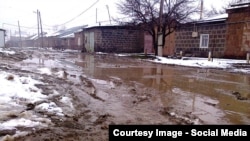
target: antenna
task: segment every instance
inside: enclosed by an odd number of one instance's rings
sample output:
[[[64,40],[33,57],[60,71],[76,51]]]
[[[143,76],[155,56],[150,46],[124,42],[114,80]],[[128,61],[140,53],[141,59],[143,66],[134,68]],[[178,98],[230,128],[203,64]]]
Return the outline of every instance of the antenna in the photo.
[[[98,9],[96,7],[96,23],[98,23],[97,18]]]

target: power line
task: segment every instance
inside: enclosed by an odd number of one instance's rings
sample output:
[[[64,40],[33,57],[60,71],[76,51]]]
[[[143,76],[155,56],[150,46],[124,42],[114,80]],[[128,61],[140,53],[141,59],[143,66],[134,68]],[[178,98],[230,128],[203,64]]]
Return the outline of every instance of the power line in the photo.
[[[90,9],[94,6],[100,1],[98,0],[95,2],[89,7],[83,11],[78,15],[70,20],[58,26],[64,25],[71,22],[77,18],[79,17]]]
[[[21,28],[32,29],[37,29],[37,27],[33,26],[35,27],[32,27],[20,26]],[[13,26],[18,28],[19,26],[14,24],[6,23],[2,23],[5,25]],[[50,28],[46,28],[46,30],[52,30]]]
[[[99,1],[100,0],[95,1],[90,7],[89,7],[83,11],[75,17],[66,22],[62,24],[56,26],[61,26],[71,22],[82,15],[97,4]],[[36,27],[32,27],[20,26],[20,27],[28,29],[38,29]],[[2,23],[4,24],[17,27],[19,26],[17,25],[7,23]],[[49,25],[44,24],[42,24],[48,27],[54,27]],[[46,28],[46,30],[51,30],[51,28]]]

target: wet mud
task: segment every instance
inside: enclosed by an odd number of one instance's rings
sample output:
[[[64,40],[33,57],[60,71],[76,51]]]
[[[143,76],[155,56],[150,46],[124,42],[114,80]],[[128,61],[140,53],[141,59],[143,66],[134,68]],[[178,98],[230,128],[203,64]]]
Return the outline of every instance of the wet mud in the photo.
[[[85,140],[92,141],[101,140],[103,141],[108,140],[108,126],[111,124],[180,124],[184,125],[191,124],[250,124],[250,76],[242,74],[236,74],[221,70],[213,70],[162,65],[150,63],[144,60],[127,57],[120,57],[113,54],[86,54],[78,52],[71,52],[54,50],[36,49],[16,49],[19,53],[11,57],[0,53],[0,70],[23,76],[29,76],[44,83],[35,86],[41,89],[43,94],[49,96],[46,102],[52,102],[63,109],[63,116],[39,109],[38,106],[46,101],[39,101],[35,103],[22,103],[24,108],[16,111],[9,114],[5,120],[13,119],[25,116],[35,115],[44,119],[49,126],[32,128],[24,127],[19,127],[14,130],[0,130],[0,139],[5,140],[32,141],[33,140],[41,141],[61,140]],[[44,74],[38,73],[37,68],[50,68],[52,74]],[[64,95],[72,99],[72,105],[60,101]],[[59,71],[63,71],[63,78],[56,75]],[[24,134],[17,136],[13,135],[20,131]],[[14,79],[10,75],[8,79]]]

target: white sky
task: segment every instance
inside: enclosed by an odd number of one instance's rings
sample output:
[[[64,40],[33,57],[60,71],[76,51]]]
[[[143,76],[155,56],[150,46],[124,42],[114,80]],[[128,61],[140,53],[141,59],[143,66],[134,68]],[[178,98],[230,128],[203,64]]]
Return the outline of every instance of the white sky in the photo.
[[[116,8],[116,4],[121,0],[0,0],[0,28],[4,28],[8,30],[10,29],[18,31],[19,28],[8,25],[9,24],[18,25],[18,20],[21,26],[27,27],[31,27],[35,28],[30,32],[36,32],[37,24],[37,15],[33,12],[39,9],[42,19],[43,26],[44,25],[43,29],[51,29],[55,25],[61,25],[67,22],[76,17],[81,13],[87,9],[93,4],[97,1],[99,2],[91,8],[73,21],[64,25],[68,28],[73,26],[86,25],[86,24],[91,25],[96,24],[96,8],[97,10],[97,21],[107,21],[106,24],[110,23],[109,22],[109,16],[107,6],[108,5],[110,13],[111,18],[119,18],[117,9]],[[219,9],[224,5],[231,0],[204,0],[205,7],[209,8],[212,5],[218,9]],[[48,24],[50,26],[44,26]],[[26,29],[25,27],[21,29]]]

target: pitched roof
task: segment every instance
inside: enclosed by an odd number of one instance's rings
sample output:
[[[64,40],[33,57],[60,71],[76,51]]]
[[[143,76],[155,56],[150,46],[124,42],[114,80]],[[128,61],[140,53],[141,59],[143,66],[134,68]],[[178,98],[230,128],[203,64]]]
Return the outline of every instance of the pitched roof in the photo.
[[[71,37],[73,36],[71,35],[77,32],[79,32],[83,30],[83,28],[88,27],[85,25],[83,26],[78,26],[74,27],[64,30],[60,30],[54,33],[46,35],[49,36],[55,36],[60,38],[69,37],[67,36]]]

